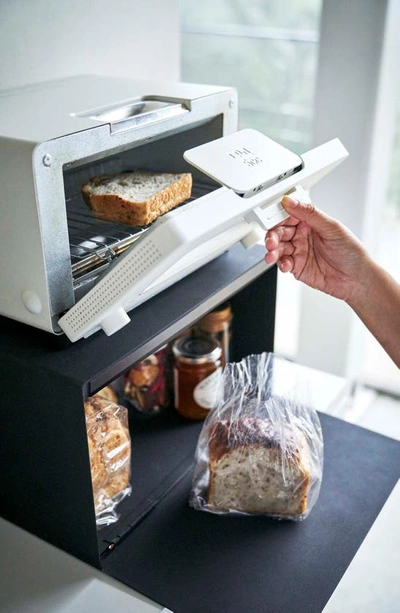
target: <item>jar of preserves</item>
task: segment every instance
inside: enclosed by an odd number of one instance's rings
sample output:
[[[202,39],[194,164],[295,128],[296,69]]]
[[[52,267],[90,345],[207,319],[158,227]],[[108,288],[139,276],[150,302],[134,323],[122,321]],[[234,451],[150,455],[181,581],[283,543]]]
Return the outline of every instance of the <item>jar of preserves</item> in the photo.
[[[233,317],[231,308],[229,303],[224,303],[206,315],[196,324],[195,329],[198,334],[210,336],[210,337],[219,342],[222,350],[221,359],[221,365],[223,369],[225,365],[229,361],[230,357],[231,325],[232,319]]]
[[[174,359],[173,369],[174,383],[174,401],[176,409],[183,417],[194,420],[200,420],[206,417],[210,409],[216,405],[217,398],[222,371],[220,359],[222,351],[218,342],[209,337],[197,336],[185,336],[176,340],[172,348]]]

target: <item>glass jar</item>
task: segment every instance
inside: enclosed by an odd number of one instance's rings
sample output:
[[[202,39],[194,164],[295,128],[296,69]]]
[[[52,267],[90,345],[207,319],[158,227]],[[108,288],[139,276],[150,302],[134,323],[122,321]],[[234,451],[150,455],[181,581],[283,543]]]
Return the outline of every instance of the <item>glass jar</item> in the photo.
[[[173,369],[174,383],[174,396],[175,408],[183,417],[194,420],[200,420],[206,417],[210,409],[215,406],[222,372],[220,359],[222,351],[218,342],[209,337],[195,336],[186,336],[176,340],[172,348],[174,359]]]
[[[198,334],[211,336],[214,340],[218,341],[222,349],[221,362],[222,369],[228,361],[229,362],[230,356],[231,324],[233,316],[231,308],[229,303],[224,303],[206,315],[196,324],[195,329]]]
[[[124,395],[124,402],[130,410],[130,416],[145,418],[157,416],[167,408],[168,402],[168,393],[166,375],[166,362],[167,352],[166,347],[162,347],[161,349],[133,366],[125,373],[123,393]]]

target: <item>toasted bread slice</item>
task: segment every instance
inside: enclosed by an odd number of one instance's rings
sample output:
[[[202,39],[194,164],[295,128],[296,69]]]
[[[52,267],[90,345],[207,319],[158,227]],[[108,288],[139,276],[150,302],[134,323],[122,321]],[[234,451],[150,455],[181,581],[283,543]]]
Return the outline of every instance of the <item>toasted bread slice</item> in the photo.
[[[141,226],[148,225],[161,215],[169,211],[190,198],[192,186],[192,175],[188,173],[177,174],[169,173],[156,173],[143,171],[129,172],[116,175],[109,175],[93,178],[82,186],[82,192],[85,200],[92,209],[97,217],[101,219],[133,226]]]

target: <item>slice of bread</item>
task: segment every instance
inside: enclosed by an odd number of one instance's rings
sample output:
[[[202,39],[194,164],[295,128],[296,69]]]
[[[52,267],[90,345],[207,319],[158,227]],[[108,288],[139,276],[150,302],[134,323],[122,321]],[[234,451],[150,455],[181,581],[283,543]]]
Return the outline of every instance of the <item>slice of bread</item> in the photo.
[[[188,173],[177,174],[169,173],[156,173],[144,171],[129,172],[116,175],[109,175],[93,178],[82,186],[82,191],[85,201],[92,209],[97,217],[101,219],[133,226],[141,226],[148,225],[161,215],[181,204],[191,196],[192,182],[192,175]]]

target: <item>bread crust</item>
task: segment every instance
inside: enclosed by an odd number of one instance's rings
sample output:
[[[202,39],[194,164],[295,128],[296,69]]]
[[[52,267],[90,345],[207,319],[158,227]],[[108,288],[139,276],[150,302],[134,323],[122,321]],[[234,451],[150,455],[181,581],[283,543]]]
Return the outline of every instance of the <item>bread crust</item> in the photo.
[[[217,421],[209,432],[209,475],[208,504],[210,509],[220,512],[237,511],[249,514],[264,514],[282,517],[296,517],[304,514],[307,509],[307,496],[310,483],[310,466],[308,446],[304,434],[289,424],[275,424],[270,421],[253,418],[243,418],[231,423],[225,420]]]
[[[109,175],[93,178],[82,186],[82,191],[85,201],[92,209],[97,217],[103,220],[134,226],[144,226],[150,224],[161,215],[171,210],[191,197],[192,185],[192,175],[188,173],[177,174],[167,173],[141,173],[125,173],[113,176]],[[169,178],[172,182],[144,200],[132,200],[114,192],[110,186],[110,191],[106,193],[95,193],[98,187],[117,178],[126,177],[135,175],[142,176],[144,185],[147,179],[151,180],[155,178]]]

